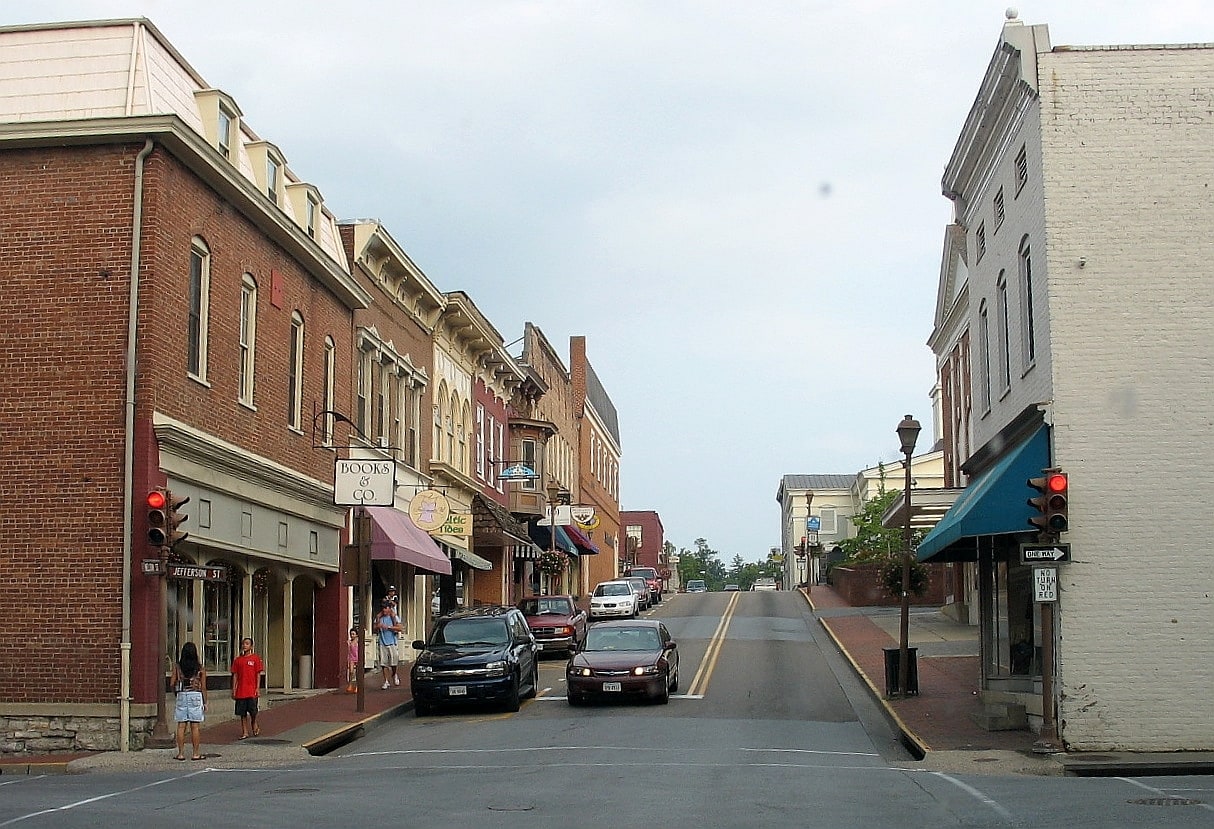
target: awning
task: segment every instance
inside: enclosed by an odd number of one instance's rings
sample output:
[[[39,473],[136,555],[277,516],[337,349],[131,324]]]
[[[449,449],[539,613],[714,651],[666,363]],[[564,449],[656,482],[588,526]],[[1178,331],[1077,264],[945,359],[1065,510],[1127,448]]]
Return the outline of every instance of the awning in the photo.
[[[415,526],[407,514],[390,507],[365,506],[372,523],[371,542],[371,558],[377,560],[394,560],[409,564],[427,572],[450,575],[452,571],[450,561],[430,536]]]
[[[550,538],[550,527],[540,525],[534,520],[528,523],[528,530],[531,540],[542,550],[551,549],[553,545]],[[571,555],[576,555],[580,553],[562,527],[558,526],[555,529],[555,547]]]
[[[561,527],[579,550],[581,554],[590,555],[594,555],[600,552],[598,547],[577,527],[570,525],[566,525]]]
[[[464,548],[459,547],[439,540],[437,543],[441,550],[445,552],[452,560],[458,560],[475,569],[482,570],[491,570],[493,566],[491,562]]]
[[[480,493],[475,493],[472,500],[473,528],[475,544],[479,546],[483,543],[503,546],[526,545],[531,543],[525,525],[514,518],[506,507]]]
[[[1042,469],[1049,465],[1048,427],[1042,426],[1029,438],[1006,454],[983,474],[965,488],[952,507],[918,545],[917,560],[927,562],[972,561],[977,559],[976,537],[983,536],[1032,532],[1029,520],[1035,513],[1026,500],[1034,494],[1026,482],[1030,478],[1039,476]]]

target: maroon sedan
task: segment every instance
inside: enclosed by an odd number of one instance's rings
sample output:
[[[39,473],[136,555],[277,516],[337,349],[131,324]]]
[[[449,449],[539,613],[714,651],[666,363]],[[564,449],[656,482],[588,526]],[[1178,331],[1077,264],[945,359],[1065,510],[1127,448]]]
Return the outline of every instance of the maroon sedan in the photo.
[[[591,626],[582,649],[571,656],[566,669],[567,698],[570,705],[579,705],[592,696],[597,698],[642,697],[664,704],[678,687],[679,660],[676,645],[664,624],[657,620],[604,621]]]
[[[542,652],[574,653],[585,639],[587,631],[587,613],[577,606],[572,596],[565,594],[522,598],[516,606],[524,615],[531,631]]]

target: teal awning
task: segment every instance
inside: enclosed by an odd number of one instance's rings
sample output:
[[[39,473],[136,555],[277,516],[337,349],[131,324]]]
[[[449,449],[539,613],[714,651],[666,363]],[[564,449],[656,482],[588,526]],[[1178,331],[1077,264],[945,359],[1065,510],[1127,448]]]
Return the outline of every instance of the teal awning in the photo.
[[[1042,426],[1031,437],[1005,454],[988,470],[965,488],[951,508],[919,544],[916,554],[919,561],[933,562],[977,560],[975,538],[981,536],[1032,532],[1029,520],[1035,512],[1026,500],[1035,493],[1027,484],[1027,480],[1040,475],[1042,469],[1049,465],[1048,427]]]

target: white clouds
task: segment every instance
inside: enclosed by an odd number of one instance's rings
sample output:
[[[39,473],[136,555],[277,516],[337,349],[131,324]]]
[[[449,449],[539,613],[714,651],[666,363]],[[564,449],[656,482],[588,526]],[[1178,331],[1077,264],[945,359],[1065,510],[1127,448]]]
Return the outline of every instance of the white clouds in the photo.
[[[851,472],[896,453],[895,424],[909,410],[927,425],[934,364],[928,347],[947,202],[939,193],[941,174],[998,39],[1008,0],[856,0],[840,3],[715,0],[443,0],[212,2],[206,6],[149,0],[48,0],[5,8],[6,23],[148,15],[205,79],[236,97],[253,129],[282,148],[295,172],[316,184],[339,216],[377,216],[442,290],[465,289],[509,341],[531,320],[563,351],[569,334],[587,334],[590,357],[619,411],[625,451],[622,473],[626,507],[659,510],[671,541],[685,547],[701,536],[717,549],[758,557],[779,537],[774,492],[783,473]],[[1025,23],[1049,23],[1053,44],[1214,41],[1214,10],[1200,0],[1039,0],[1019,5]]]

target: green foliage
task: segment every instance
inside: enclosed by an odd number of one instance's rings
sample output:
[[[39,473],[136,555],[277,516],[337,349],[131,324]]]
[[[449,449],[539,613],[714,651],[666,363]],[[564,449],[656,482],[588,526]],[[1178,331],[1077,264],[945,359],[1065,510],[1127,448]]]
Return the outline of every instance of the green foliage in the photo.
[[[770,555],[763,562],[745,562],[740,555],[735,554],[728,569],[722,564],[719,553],[710,547],[705,539],[700,538],[695,541],[696,548],[693,552],[686,549],[679,550],[679,563],[678,568],[680,584],[686,585],[690,579],[704,579],[709,590],[720,591],[726,583],[738,584],[740,589],[747,590],[753,585],[756,579],[764,576],[779,577],[782,571],[778,563],[770,560]]]
[[[887,593],[896,598],[901,597],[903,563],[901,556],[888,560],[881,570],[881,581]],[[909,576],[909,592],[916,596],[922,596],[928,588],[929,574],[927,566],[917,561],[912,561]]]

